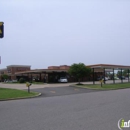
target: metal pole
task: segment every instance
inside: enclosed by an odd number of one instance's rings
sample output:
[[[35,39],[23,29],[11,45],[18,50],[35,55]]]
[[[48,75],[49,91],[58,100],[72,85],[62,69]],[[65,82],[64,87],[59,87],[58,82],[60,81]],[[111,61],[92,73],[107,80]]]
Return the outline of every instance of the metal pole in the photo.
[[[128,83],[129,81],[129,68],[128,70]]]
[[[104,85],[106,83],[105,78],[105,67],[104,70]]]
[[[31,74],[31,84],[32,82],[32,72]]]
[[[41,72],[40,74],[40,83],[41,81]]]
[[[93,86],[95,83],[95,78],[94,71],[94,67],[93,69]]]
[[[114,73],[114,67],[113,70],[113,84],[115,84]]]
[[[30,86],[28,86],[28,93],[30,93]]]
[[[122,68],[121,71],[121,83],[123,83],[122,71]]]

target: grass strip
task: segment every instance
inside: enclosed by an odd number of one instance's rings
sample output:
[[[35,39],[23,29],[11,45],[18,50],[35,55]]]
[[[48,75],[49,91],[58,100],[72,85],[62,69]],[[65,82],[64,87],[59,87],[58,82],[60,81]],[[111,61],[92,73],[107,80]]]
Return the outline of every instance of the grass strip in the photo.
[[[25,83],[13,82],[4,82],[4,84],[26,84],[26,81]],[[38,84],[43,85],[45,84],[42,82],[32,82],[32,84],[37,84],[40,85]],[[31,83],[31,82],[30,81],[30,83]]]
[[[38,93],[36,92],[32,92],[28,93],[27,91],[14,89],[2,88],[0,88],[0,100],[1,100],[5,99],[3,100],[7,99],[11,99],[15,98],[13,99],[17,98],[15,99],[19,98],[23,98],[32,97],[38,95]]]
[[[130,83],[119,83],[117,84],[102,84],[102,86],[101,88],[101,84],[94,84],[96,85],[90,84],[76,85],[76,87],[86,88],[91,89],[96,89],[105,90],[118,89],[130,88]]]

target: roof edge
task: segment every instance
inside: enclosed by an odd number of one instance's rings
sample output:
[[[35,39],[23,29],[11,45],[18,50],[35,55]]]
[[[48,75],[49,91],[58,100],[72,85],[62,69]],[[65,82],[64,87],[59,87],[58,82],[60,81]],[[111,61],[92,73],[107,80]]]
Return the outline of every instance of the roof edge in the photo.
[[[31,67],[31,65],[8,65],[10,66],[6,66],[9,67]]]

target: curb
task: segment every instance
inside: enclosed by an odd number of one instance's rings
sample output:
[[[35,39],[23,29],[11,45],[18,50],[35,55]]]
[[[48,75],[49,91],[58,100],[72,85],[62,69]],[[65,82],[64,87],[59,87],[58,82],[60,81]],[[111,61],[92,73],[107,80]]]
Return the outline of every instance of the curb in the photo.
[[[108,89],[102,88],[104,89],[97,89],[99,88],[95,89],[97,88],[92,88],[82,87],[74,85],[73,86],[71,85],[68,87],[72,87],[84,89],[95,90],[104,91],[115,90],[126,89],[130,89],[130,87],[124,88],[118,88]]]
[[[0,101],[6,101],[13,100],[26,99],[38,97],[42,95],[41,93],[38,93],[38,95],[28,97],[24,97],[12,98],[4,99],[0,99]]]
[[[72,87],[84,89],[94,90],[103,91],[108,90],[106,89],[102,89],[90,88],[77,86],[72,85],[74,86],[70,86],[68,87]],[[109,90],[113,90],[115,89],[107,89]]]

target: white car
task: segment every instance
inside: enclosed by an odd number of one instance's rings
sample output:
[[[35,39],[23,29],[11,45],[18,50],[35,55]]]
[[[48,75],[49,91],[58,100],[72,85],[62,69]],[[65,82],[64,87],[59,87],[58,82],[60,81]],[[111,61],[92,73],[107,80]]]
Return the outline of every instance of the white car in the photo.
[[[58,82],[63,83],[67,83],[68,81],[66,77],[61,77],[58,81]]]
[[[118,77],[114,77],[114,80],[119,80],[119,78]]]
[[[12,80],[7,80],[4,82],[8,83],[12,83]]]

